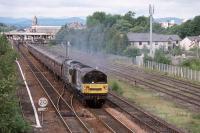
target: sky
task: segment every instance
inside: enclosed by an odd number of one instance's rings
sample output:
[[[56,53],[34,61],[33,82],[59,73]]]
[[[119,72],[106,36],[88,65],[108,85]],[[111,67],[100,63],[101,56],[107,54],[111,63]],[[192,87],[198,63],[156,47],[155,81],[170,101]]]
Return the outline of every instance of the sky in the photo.
[[[137,16],[148,16],[148,10],[149,4],[153,4],[155,9],[154,16],[155,18],[172,17],[177,17],[185,19],[193,18],[195,16],[200,15],[200,0],[0,0],[0,17],[26,18],[32,18],[33,16],[46,17],[58,18],[69,17],[85,17],[91,14],[96,11],[103,11],[107,13],[114,14],[124,14],[130,10],[135,12]]]

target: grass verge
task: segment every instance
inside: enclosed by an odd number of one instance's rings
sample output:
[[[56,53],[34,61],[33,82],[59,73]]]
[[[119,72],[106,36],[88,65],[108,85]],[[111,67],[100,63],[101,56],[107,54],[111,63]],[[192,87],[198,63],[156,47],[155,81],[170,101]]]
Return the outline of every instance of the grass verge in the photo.
[[[189,111],[189,110],[176,105],[175,103],[167,101],[163,98],[162,97],[160,93],[156,93],[139,87],[132,86],[128,84],[113,77],[110,77],[109,81],[109,86],[111,86],[113,91],[115,91],[122,96],[127,98],[131,101],[132,101],[146,110],[157,116],[178,127],[193,133],[199,133],[200,129],[200,113],[196,113]]]

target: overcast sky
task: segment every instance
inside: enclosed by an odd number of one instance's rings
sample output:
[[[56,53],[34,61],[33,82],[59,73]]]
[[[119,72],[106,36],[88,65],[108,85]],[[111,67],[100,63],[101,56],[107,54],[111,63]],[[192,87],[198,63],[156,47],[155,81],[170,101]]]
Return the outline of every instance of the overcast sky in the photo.
[[[53,17],[57,18],[66,17],[84,17],[90,15],[96,11],[105,11],[106,13],[117,14],[123,14],[130,10],[136,12],[136,16],[140,16],[143,15],[148,16],[148,7],[149,3],[154,4],[155,10],[154,18],[167,17],[191,18],[195,16],[200,15],[200,0],[0,0],[0,17],[11,17],[20,18],[18,17],[32,18],[34,15],[42,17]]]

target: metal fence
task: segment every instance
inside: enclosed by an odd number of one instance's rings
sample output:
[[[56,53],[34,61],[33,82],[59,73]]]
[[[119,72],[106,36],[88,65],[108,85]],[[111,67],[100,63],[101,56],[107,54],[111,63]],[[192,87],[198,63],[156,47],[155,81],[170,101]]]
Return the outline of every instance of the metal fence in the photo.
[[[147,62],[142,64],[143,66],[143,67],[153,70],[157,70],[161,72],[164,72],[170,75],[173,75],[179,77],[184,78],[189,80],[198,81],[200,82],[200,71],[193,70],[185,67],[176,66],[165,64],[155,62],[151,61],[147,61]]]

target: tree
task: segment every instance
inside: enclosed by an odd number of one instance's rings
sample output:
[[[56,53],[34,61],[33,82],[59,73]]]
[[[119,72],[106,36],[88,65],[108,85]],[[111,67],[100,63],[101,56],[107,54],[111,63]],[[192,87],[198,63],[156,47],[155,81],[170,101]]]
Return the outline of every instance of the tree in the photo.
[[[5,36],[0,36],[0,104],[1,102],[0,107],[0,132],[11,133],[15,133],[22,132],[20,133],[27,132],[28,130],[28,126],[27,124],[22,117],[20,113],[19,105],[18,104],[18,100],[16,96],[16,90],[17,86],[16,83],[17,79],[16,74],[16,67],[15,60],[17,56],[17,55],[11,47],[11,46]]]
[[[128,32],[133,25],[128,21],[123,19],[119,19],[121,20],[117,20],[116,24],[114,25],[116,28],[118,30],[122,32]]]
[[[166,64],[170,64],[171,62],[171,60],[165,56],[164,52],[161,50],[157,50],[155,51],[154,60],[156,62]]]
[[[130,24],[134,25],[135,21],[134,16],[135,18],[135,12],[129,11],[123,16],[123,19],[128,21]]]
[[[92,16],[88,16],[87,19],[87,26],[89,27],[94,26],[100,23],[102,24],[105,20],[106,19],[106,15],[105,12],[95,12],[95,14],[94,12]]]
[[[124,52],[124,53],[126,56],[135,58],[137,56],[141,55],[141,51],[137,48],[131,47],[127,47],[126,51],[125,49]]]
[[[182,38],[186,37],[187,36],[196,36],[200,34],[200,26],[199,28],[200,20],[200,16],[196,16],[194,19],[186,21],[186,22],[180,25],[172,26],[171,28],[167,29],[167,32],[170,33],[177,34]]]

